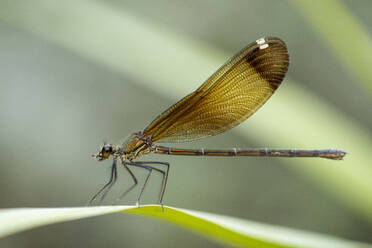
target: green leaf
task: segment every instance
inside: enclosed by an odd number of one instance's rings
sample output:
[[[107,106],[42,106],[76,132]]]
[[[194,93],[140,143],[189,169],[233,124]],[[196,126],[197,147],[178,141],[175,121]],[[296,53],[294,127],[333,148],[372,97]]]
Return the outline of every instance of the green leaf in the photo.
[[[240,219],[231,217],[184,209],[169,207],[164,206],[164,212],[161,206],[147,205],[139,208],[134,206],[112,206],[90,207],[62,208],[30,208],[8,209],[0,210],[0,237],[2,237],[29,229],[46,225],[85,218],[112,213],[119,212],[149,217],[172,223],[224,244],[243,247],[260,248],[270,247],[274,248],[295,247],[314,247],[318,248],[325,247],[342,248],[371,247],[370,245],[303,231],[294,230],[289,228],[274,226]]]

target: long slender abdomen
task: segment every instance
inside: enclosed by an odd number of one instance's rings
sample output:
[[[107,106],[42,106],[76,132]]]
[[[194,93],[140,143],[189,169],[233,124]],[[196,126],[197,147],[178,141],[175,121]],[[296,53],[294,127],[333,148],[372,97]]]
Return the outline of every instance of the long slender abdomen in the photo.
[[[308,150],[286,149],[266,149],[268,148],[260,149],[238,149],[234,148],[230,149],[190,149],[174,148],[159,146],[154,146],[151,152],[158,154],[178,155],[195,156],[257,156],[280,157],[316,157],[332,159],[337,160],[342,160],[346,153],[345,151],[337,149]]]

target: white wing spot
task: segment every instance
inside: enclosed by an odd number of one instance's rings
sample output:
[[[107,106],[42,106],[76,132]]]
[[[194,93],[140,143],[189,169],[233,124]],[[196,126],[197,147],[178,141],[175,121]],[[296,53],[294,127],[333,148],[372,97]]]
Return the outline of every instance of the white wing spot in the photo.
[[[270,45],[266,44],[262,44],[264,45],[260,45],[259,49],[260,47],[260,49],[264,49],[268,47]]]
[[[265,43],[265,38],[261,38],[257,40],[256,39],[256,43],[259,45],[261,45]]]

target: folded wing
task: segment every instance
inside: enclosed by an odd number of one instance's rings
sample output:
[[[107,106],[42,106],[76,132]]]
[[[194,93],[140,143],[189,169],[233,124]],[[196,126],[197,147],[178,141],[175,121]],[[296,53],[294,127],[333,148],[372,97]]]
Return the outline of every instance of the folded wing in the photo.
[[[180,142],[189,141],[221,133],[237,125],[256,112],[258,108],[262,106],[280,85],[287,71],[289,63],[289,58],[285,43],[278,38],[270,37],[262,38],[252,43],[243,49],[228,61],[218,70],[202,85],[196,90],[172,106],[160,115],[144,130],[144,135],[152,137],[153,142]]]

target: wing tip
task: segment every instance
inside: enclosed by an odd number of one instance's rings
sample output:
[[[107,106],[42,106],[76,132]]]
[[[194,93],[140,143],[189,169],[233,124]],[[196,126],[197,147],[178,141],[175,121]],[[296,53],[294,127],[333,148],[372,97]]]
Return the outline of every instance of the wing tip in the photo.
[[[263,78],[268,81],[271,87],[275,90],[279,87],[281,83],[284,78],[289,66],[289,56],[285,42],[279,38],[275,37],[264,37],[256,40],[256,49],[253,49],[251,56],[247,56],[247,61],[261,76]]]

